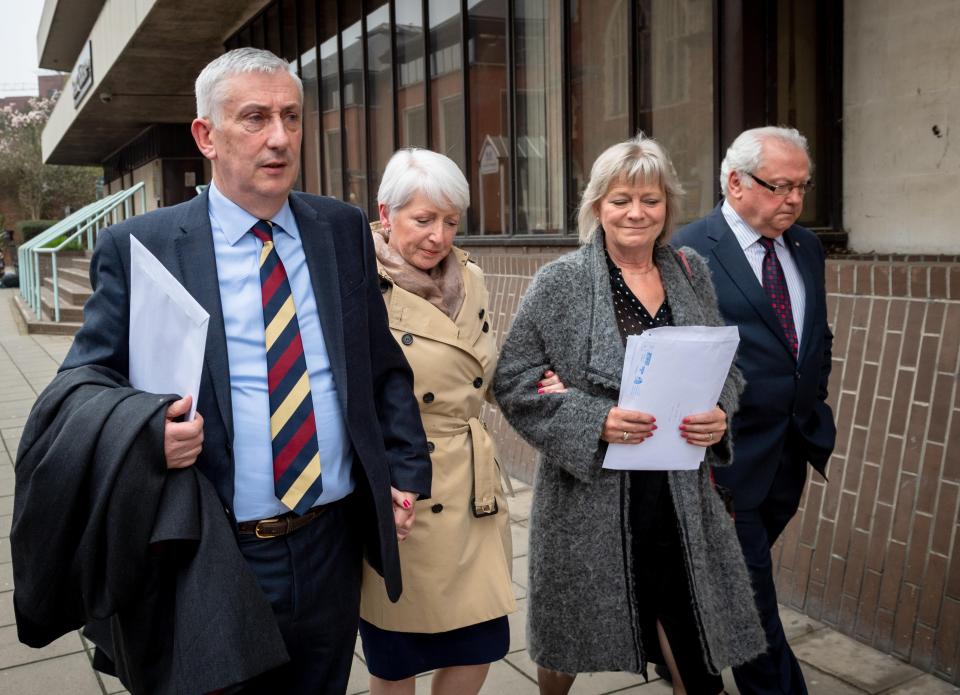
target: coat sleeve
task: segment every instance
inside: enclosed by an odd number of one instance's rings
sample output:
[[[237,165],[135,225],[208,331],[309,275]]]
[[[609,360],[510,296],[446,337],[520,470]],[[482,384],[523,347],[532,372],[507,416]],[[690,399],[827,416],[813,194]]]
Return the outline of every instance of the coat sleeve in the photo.
[[[129,365],[128,342],[129,324],[129,286],[120,239],[114,228],[108,228],[100,232],[90,266],[90,280],[93,293],[84,306],[84,320],[59,371],[95,364],[108,367],[127,377]],[[129,250],[125,255],[129,263]]]
[[[703,311],[706,325],[723,326],[725,323],[719,311],[717,298],[710,271],[704,258],[691,248],[686,247],[682,250],[691,267],[691,279]],[[722,408],[727,415],[728,425],[738,408],[740,396],[745,386],[745,380],[734,362],[731,366],[721,391],[718,405]],[[727,432],[723,439],[708,450],[712,455],[708,460],[712,466],[730,466],[733,462],[733,443],[730,437],[731,431],[728,427]]]
[[[543,455],[542,463],[558,465],[568,473],[588,483],[599,476],[605,444],[599,439],[608,411],[616,404],[612,396],[601,396],[589,393],[566,379],[567,392],[559,394],[538,394],[536,386],[544,371],[572,358],[551,352],[546,345],[556,346],[559,350],[570,345],[557,337],[562,333],[561,327],[555,324],[563,318],[548,308],[562,301],[562,286],[578,285],[569,277],[562,284],[546,269],[538,273],[523,299],[502,349],[493,385],[494,394],[505,417],[514,429]]]
[[[430,497],[431,491],[432,469],[419,410],[413,391],[413,374],[399,346],[390,331],[386,309],[380,289],[372,238],[365,215],[360,212],[366,285],[369,325],[369,339],[374,403],[389,467],[391,483],[398,490],[417,493],[421,499]]]

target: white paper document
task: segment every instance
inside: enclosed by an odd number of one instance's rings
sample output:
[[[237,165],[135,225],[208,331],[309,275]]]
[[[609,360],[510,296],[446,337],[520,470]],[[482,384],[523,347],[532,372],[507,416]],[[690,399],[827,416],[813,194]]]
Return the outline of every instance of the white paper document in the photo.
[[[708,411],[716,406],[739,343],[739,334],[736,326],[712,327],[679,326],[654,328],[644,331],[640,336],[628,336],[619,401],[619,407],[651,414],[656,418],[657,431],[641,444],[609,444],[603,464],[603,468],[621,470],[688,470],[698,468],[705,455],[705,448],[687,443],[680,434],[679,427],[684,417]]]
[[[135,238],[131,236],[131,286],[129,332],[129,376],[133,387],[147,392],[160,394],[173,393],[193,396],[192,407],[187,419],[192,421],[195,416],[205,349],[209,315],[165,267]]]

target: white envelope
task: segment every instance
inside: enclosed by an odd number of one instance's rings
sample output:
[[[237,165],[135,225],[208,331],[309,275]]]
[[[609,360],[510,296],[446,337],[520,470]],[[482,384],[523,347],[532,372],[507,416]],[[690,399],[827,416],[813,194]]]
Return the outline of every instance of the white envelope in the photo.
[[[687,443],[680,434],[679,427],[684,416],[710,411],[717,403],[739,343],[739,333],[736,326],[712,327],[683,326],[654,328],[644,331],[640,336],[628,336],[619,399],[619,407],[652,414],[656,419],[657,431],[641,444],[609,444],[602,468],[621,470],[688,470],[698,468],[705,455],[705,448]]]
[[[129,334],[129,376],[133,387],[147,392],[160,394],[175,393],[181,396],[192,395],[193,401],[187,420],[193,420],[195,416],[205,349],[209,315],[159,261],[135,238],[131,236],[131,284]]]

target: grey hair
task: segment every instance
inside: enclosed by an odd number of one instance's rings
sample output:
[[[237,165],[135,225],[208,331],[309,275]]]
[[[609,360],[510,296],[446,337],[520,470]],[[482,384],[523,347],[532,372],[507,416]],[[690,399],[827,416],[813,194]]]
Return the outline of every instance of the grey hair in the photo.
[[[581,243],[588,243],[593,237],[599,223],[595,207],[612,187],[621,181],[631,185],[658,184],[665,194],[667,210],[663,230],[656,240],[658,244],[665,244],[679,218],[684,191],[674,167],[665,150],[657,141],[640,132],[635,137],[611,146],[598,156],[591,169],[590,179],[582,195],[578,213],[578,230]]]
[[[195,89],[198,118],[209,118],[215,126],[219,124],[229,78],[239,74],[259,72],[268,74],[281,71],[290,75],[296,84],[301,104],[303,100],[303,88],[302,83],[287,61],[266,50],[247,47],[229,51],[210,62],[199,74],[195,83]]]
[[[377,200],[391,211],[403,209],[417,193],[422,193],[434,204],[441,207],[450,206],[462,213],[469,207],[470,201],[469,185],[459,167],[448,157],[430,150],[415,148],[405,148],[395,152],[385,167],[378,191]]]
[[[753,173],[762,166],[763,145],[766,140],[776,140],[801,150],[810,161],[807,139],[794,128],[771,126],[766,126],[747,130],[738,135],[728,149],[721,165],[720,174],[721,191],[725,197],[728,192],[729,174],[734,171],[741,175]],[[744,185],[749,188],[753,186],[753,180],[744,179]]]

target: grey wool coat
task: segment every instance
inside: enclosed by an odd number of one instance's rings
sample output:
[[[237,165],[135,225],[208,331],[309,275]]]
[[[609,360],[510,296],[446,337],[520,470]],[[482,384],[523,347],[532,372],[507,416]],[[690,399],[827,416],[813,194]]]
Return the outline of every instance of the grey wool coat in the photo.
[[[602,231],[595,233],[593,241],[539,269],[524,297],[502,350],[494,382],[495,397],[507,421],[540,452],[530,524],[528,641],[531,658],[539,665],[567,673],[606,671],[646,672],[646,658],[637,623],[628,508],[630,491],[628,473],[600,468],[607,445],[599,439],[608,410],[617,404],[624,352],[614,313],[610,282],[603,249]],[[680,526],[689,582],[706,662],[713,671],[747,662],[767,648],[733,522],[710,483],[708,466],[730,465],[731,446],[712,446],[698,471],[669,471],[669,485]],[[684,249],[692,272],[689,278],[680,260],[669,247],[657,247],[654,252],[676,325],[723,325],[706,262],[692,250]],[[728,376],[719,403],[729,415],[734,412],[744,383],[735,368]],[[547,367],[556,370],[569,390],[564,394],[537,394],[535,385]]]

